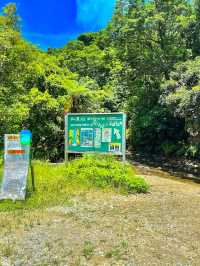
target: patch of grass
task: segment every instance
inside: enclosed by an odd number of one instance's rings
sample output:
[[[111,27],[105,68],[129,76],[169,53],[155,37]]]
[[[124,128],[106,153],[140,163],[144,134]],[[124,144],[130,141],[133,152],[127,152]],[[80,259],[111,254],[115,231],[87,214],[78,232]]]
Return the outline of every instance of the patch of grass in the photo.
[[[3,173],[3,160],[1,156],[1,150],[0,153],[0,181],[1,181]]]
[[[114,248],[109,251],[105,253],[105,257],[109,259],[110,258],[114,258],[118,260],[122,259],[123,257],[127,255],[128,251],[128,242],[126,241],[122,241],[118,246],[112,247]]]
[[[74,180],[72,182],[66,178],[67,173],[68,165],[62,164],[64,165],[52,165],[46,162],[34,162],[33,164],[35,175],[35,183],[36,191],[34,192],[32,191],[31,180],[30,175],[28,179],[27,192],[27,196],[25,201],[16,201],[14,204],[11,200],[0,201],[0,211],[7,211],[23,209],[24,210],[59,205],[70,204],[70,198],[76,193],[87,189]]]
[[[109,156],[87,155],[82,158],[72,161],[66,164],[53,165],[46,162],[41,162],[37,161],[33,163],[35,175],[35,180],[36,192],[32,191],[30,176],[28,179],[27,194],[26,201],[18,201],[14,203],[8,200],[0,202],[0,211],[6,211],[22,209],[25,210],[35,208],[47,207],[51,206],[71,204],[70,200],[72,196],[85,194],[88,190],[100,188],[113,188],[120,192],[136,193],[146,192],[148,189],[148,185],[144,179],[135,175],[133,168],[128,164],[124,164]],[[2,174],[2,166],[0,170]]]
[[[9,243],[3,243],[5,244],[0,243],[0,256],[5,257],[7,258],[11,256],[13,252],[13,246]]]
[[[94,248],[93,244],[89,241],[85,241],[84,244],[83,252],[83,256],[89,260],[92,256],[94,252]]]
[[[114,257],[119,258],[120,256],[120,250],[118,249],[113,249],[111,250],[107,252],[106,252],[105,256],[106,258],[110,258]]]
[[[128,163],[124,164],[116,160],[111,156],[93,155],[86,155],[81,159],[72,161],[69,165],[68,170],[68,177],[71,177],[73,179],[79,179],[81,183],[83,183],[89,186],[93,186],[103,188],[109,187],[114,188],[118,190],[123,191],[130,193],[143,193],[147,192],[149,187],[145,180],[141,177],[136,176],[133,168]]]

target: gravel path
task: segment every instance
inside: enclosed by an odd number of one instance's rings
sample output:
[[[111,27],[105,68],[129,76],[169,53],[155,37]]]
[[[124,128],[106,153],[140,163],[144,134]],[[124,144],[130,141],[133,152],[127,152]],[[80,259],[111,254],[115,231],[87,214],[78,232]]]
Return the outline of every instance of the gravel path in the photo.
[[[74,197],[71,206],[54,207],[47,210],[18,213],[13,214],[1,213],[0,220],[0,265],[66,265],[104,265],[163,266],[200,265],[200,185],[192,182],[186,182],[165,178],[155,175],[148,168],[138,167],[138,171],[144,174],[151,185],[150,193],[143,195],[124,196],[111,192],[107,193],[99,191],[90,192],[79,197]]]

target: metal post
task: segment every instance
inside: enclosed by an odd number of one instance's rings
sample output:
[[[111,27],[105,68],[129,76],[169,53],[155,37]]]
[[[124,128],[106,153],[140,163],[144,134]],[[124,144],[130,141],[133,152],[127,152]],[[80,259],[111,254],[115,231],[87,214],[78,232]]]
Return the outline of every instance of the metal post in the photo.
[[[68,114],[65,114],[65,135],[64,139],[65,143],[64,148],[65,146],[64,150],[65,148],[64,154],[65,154],[64,158],[65,156],[65,162],[68,161],[69,158],[68,153]]]
[[[29,165],[31,173],[32,188],[34,192],[35,190],[35,178],[34,169],[32,163],[32,155],[33,157],[32,153],[31,144],[30,147],[30,154]]]
[[[35,190],[35,178],[33,165],[31,163],[30,167],[31,171],[32,183],[32,188],[34,192]]]
[[[123,141],[122,139],[123,143],[122,151],[123,153],[123,162],[127,161],[126,160],[126,114],[123,114]]]

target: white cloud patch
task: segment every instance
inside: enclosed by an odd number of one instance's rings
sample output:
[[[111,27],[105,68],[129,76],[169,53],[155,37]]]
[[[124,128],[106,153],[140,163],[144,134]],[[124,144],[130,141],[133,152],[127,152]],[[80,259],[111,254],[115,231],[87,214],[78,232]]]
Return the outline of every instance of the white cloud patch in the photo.
[[[95,30],[100,28],[105,27],[109,20],[111,19],[116,0],[76,0],[77,2],[77,19],[76,17],[77,24],[84,28],[90,28],[91,30]]]

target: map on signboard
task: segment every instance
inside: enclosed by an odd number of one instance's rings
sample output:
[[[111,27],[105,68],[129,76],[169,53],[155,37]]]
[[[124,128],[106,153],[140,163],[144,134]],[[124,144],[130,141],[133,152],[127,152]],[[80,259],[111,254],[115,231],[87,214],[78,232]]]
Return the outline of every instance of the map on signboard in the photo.
[[[80,130],[78,129],[73,129],[69,131],[69,145],[76,146],[80,145]]]
[[[20,140],[20,135],[5,135],[5,142],[4,165],[4,172],[0,195],[0,199],[25,200],[26,188],[27,178],[28,174],[29,164],[30,146],[26,145],[21,145]]]
[[[94,133],[92,128],[85,128],[81,129],[81,146],[84,147],[93,147],[93,139]]]

